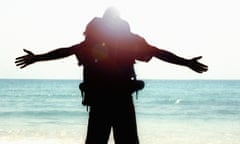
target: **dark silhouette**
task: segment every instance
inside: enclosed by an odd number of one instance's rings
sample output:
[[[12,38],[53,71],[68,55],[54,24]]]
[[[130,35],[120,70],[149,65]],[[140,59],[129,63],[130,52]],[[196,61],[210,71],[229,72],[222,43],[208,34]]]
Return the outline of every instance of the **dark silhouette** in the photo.
[[[185,59],[165,50],[159,49],[148,44],[143,38],[138,35],[131,33],[128,23],[120,18],[119,13],[113,8],[107,9],[102,18],[95,18],[88,24],[84,33],[85,37],[84,41],[78,44],[65,48],[60,48],[44,54],[36,55],[30,51],[23,49],[28,55],[16,58],[16,65],[22,68],[39,61],[49,60],[53,60],[66,57],[72,55],[76,55],[80,65],[83,65],[83,83],[79,85],[83,96],[83,104],[90,107],[86,144],[107,144],[111,128],[113,128],[114,137],[116,144],[139,144],[138,138],[135,111],[132,98],[132,94],[145,87],[143,81],[137,80],[134,69],[135,60],[145,61],[147,62],[153,57],[163,60],[167,62],[188,67],[194,71],[200,73],[207,71],[208,67],[205,65],[198,62],[201,57],[195,57],[191,59]]]

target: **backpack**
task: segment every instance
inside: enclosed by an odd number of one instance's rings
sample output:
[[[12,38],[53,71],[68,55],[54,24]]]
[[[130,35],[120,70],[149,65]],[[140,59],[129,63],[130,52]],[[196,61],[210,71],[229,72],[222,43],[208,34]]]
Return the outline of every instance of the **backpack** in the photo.
[[[131,94],[136,92],[136,97],[138,91],[144,88],[144,82],[136,79],[135,71],[133,66],[135,62],[135,54],[134,49],[132,44],[131,35],[129,27],[127,23],[123,21],[119,21],[119,25],[117,27],[110,25],[100,18],[95,18],[89,23],[85,32],[87,44],[89,45],[81,50],[80,59],[84,68],[83,71],[83,82],[79,86],[82,96],[82,104],[86,106],[90,106],[96,103],[105,101],[95,95],[107,93],[114,94],[118,93],[127,94]],[[110,97],[106,97],[107,100]]]

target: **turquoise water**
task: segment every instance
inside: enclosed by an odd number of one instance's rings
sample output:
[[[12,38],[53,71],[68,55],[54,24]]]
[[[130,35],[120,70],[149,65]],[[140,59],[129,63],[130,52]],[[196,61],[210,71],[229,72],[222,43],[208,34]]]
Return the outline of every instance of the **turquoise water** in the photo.
[[[200,81],[194,80],[196,81],[146,81],[146,89],[142,92],[138,102],[139,108],[139,113],[143,115],[149,115],[155,117],[159,117],[165,119],[200,119],[205,120],[210,119],[214,119],[221,120],[219,119],[234,120],[240,120],[240,81]]]
[[[159,143],[172,144],[176,143],[181,144],[219,143],[223,144],[228,143],[236,144],[240,142],[240,81],[221,80],[145,80],[145,89],[139,92],[138,99],[134,99],[136,108],[139,133],[140,139],[143,144],[152,143],[158,144]],[[66,143],[83,143],[85,138],[88,114],[85,107],[81,105],[81,96],[78,87],[79,81],[75,80],[6,80],[2,79],[0,82],[0,143],[32,143],[41,142],[53,144]],[[109,143],[112,143],[112,136]]]

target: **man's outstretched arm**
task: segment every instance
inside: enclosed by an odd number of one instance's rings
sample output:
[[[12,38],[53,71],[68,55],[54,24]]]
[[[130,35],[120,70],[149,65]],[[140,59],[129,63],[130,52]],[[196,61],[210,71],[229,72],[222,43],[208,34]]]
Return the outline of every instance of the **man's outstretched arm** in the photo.
[[[203,57],[201,56],[195,57],[190,59],[186,59],[178,56],[168,51],[156,48],[153,49],[155,49],[154,52],[154,56],[158,58],[159,59],[163,60],[170,63],[180,65],[189,67],[191,69],[196,72],[201,73],[206,72],[208,70],[208,66],[205,65],[197,61]]]
[[[37,55],[30,51],[25,49],[24,50],[27,54],[23,56],[16,58],[15,64],[21,68],[23,68],[27,66],[36,62],[43,61],[54,60],[70,56],[71,55],[75,54],[77,46],[78,47],[80,47],[80,44],[70,47],[66,48],[62,48],[56,49],[47,53],[43,54],[37,54]]]

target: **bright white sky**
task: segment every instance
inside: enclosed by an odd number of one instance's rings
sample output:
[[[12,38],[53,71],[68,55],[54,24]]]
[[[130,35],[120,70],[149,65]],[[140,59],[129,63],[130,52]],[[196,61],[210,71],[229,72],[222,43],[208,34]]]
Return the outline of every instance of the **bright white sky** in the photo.
[[[199,1],[195,0],[118,0],[120,1],[109,0],[14,0],[0,1],[0,46],[1,50],[0,55],[0,65],[1,67],[0,78],[37,78],[41,79],[45,78],[68,79],[81,79],[82,69],[77,66],[77,61],[74,56],[68,58],[56,61],[37,63],[21,70],[16,67],[14,63],[16,57],[23,55],[23,48],[29,49],[35,53],[44,53],[59,47],[66,47],[80,42],[84,38],[82,35],[88,22],[95,16],[101,16],[107,7],[114,6],[118,8],[121,14],[122,18],[128,21],[133,32],[141,35],[151,44],[170,51],[180,56],[187,58],[201,55],[204,57],[200,61],[209,65],[209,72],[202,74],[198,74],[187,68],[173,65],[154,59],[147,63],[138,62],[136,67],[138,78],[166,79],[240,79],[240,67],[238,63],[240,60],[239,52],[240,44],[240,2],[237,0],[203,0]]]

